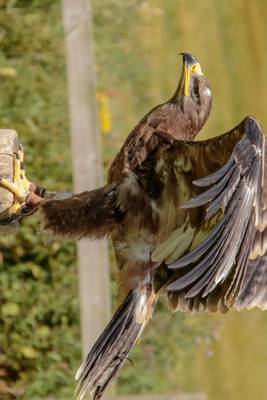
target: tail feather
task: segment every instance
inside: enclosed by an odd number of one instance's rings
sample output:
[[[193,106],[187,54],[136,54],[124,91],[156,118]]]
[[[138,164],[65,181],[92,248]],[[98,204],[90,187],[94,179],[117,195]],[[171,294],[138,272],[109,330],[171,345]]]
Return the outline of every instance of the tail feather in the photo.
[[[124,302],[118,309],[110,322],[100,336],[91,350],[86,359],[77,372],[76,377],[78,383],[76,391],[77,399],[82,400],[87,398],[89,394],[93,400],[97,400],[101,398],[108,384],[113,380],[124,363],[131,349],[140,335],[146,323],[146,312],[147,302],[152,289],[143,291],[139,289],[134,289],[129,293]]]

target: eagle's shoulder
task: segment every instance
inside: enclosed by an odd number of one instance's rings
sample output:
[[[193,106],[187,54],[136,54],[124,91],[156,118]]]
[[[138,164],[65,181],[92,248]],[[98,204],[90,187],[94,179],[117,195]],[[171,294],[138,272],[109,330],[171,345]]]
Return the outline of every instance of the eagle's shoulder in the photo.
[[[164,103],[154,108],[145,116],[142,119],[131,132],[125,141],[122,147],[110,166],[108,176],[108,180],[111,181],[121,179],[136,170],[158,146],[160,139],[158,133],[166,134],[170,139],[172,134],[171,123],[175,111],[173,103]]]

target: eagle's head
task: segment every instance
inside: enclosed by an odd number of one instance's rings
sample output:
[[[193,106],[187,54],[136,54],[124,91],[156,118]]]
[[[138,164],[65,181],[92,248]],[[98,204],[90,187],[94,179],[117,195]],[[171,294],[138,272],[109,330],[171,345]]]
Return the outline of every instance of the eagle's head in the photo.
[[[183,115],[185,121],[188,121],[188,128],[193,131],[187,136],[193,137],[198,133],[208,118],[212,104],[212,93],[207,79],[203,74],[201,66],[196,57],[189,53],[180,53],[183,58],[182,72],[177,89],[171,100],[171,102],[176,104]]]

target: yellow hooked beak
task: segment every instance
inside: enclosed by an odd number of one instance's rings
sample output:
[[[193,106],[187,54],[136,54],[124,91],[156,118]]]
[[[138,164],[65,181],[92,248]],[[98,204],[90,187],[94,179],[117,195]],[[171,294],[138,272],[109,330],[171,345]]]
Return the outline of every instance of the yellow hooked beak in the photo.
[[[202,72],[200,64],[194,56],[188,53],[179,53],[184,56],[183,57],[183,61],[184,67],[183,65],[184,81],[184,96],[188,97],[189,95],[189,90],[191,73],[202,75],[203,75]]]
[[[187,98],[189,94],[190,73],[190,68],[188,64],[184,64],[184,94]]]

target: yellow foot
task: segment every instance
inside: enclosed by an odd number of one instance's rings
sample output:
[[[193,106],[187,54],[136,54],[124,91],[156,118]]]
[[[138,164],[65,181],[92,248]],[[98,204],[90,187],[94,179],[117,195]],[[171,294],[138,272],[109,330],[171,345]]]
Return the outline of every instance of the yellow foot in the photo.
[[[0,186],[4,187],[7,190],[14,194],[14,201],[13,205],[9,208],[9,214],[16,214],[20,212],[22,208],[25,203],[27,197],[30,192],[30,182],[27,180],[23,164],[24,156],[22,145],[21,144],[17,154],[14,155],[14,174],[13,183],[4,178],[0,178]]]

